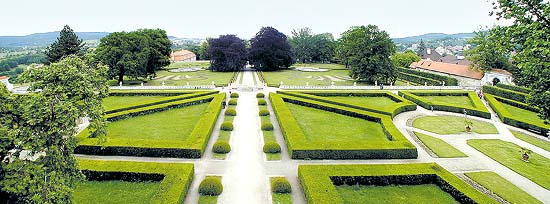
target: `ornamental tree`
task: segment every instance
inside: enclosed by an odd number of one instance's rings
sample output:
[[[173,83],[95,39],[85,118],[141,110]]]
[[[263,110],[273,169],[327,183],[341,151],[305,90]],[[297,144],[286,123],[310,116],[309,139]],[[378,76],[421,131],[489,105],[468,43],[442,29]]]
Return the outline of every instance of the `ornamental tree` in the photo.
[[[217,38],[213,38],[208,40],[208,56],[210,56],[210,60],[211,64],[210,69],[213,71],[229,72],[234,71],[238,71],[243,68],[246,64],[247,51],[243,40],[234,35],[224,35]]]
[[[272,71],[277,70],[283,68],[287,68],[292,65],[295,61],[293,52],[291,51],[291,47],[285,35],[274,28],[270,27],[263,27],[250,41],[249,58],[250,64],[254,65],[257,70],[264,71]]]

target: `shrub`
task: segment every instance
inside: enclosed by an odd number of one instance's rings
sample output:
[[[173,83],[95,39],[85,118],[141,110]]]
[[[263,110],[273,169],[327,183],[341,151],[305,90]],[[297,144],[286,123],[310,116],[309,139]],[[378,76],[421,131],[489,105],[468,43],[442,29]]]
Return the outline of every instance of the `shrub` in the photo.
[[[281,194],[291,193],[291,186],[287,179],[283,177],[276,177],[271,179],[271,186],[272,192],[277,193],[283,193]]]
[[[270,115],[270,114],[269,110],[263,109],[259,111],[259,116],[266,116]]]
[[[483,92],[508,99],[509,99],[525,103],[527,98],[528,94],[512,90],[502,88],[495,86],[483,86]]]
[[[230,146],[227,142],[223,141],[218,141],[214,144],[213,148],[213,152],[221,154],[225,154],[230,152],[231,151],[231,147]]]
[[[230,98],[239,98],[239,94],[237,93],[231,93],[230,96]]]
[[[223,185],[222,187],[221,179],[216,177],[207,177],[200,183],[199,188],[199,192],[201,195],[216,196],[221,194],[223,190]]]
[[[440,75],[422,71],[418,71],[413,69],[405,68],[397,68],[397,72],[398,71],[401,73],[406,73],[410,75],[415,75],[418,77],[422,77],[430,79],[437,81],[445,81],[445,85],[448,86],[456,86],[458,85],[458,81],[456,78],[445,76]],[[423,85],[424,83],[425,82],[420,83]]]
[[[515,91],[518,92],[529,94],[532,91],[528,88],[519,86],[509,85],[501,83],[499,83],[495,86],[502,88]]]
[[[229,108],[225,111],[225,115],[228,116],[236,116],[237,114],[236,110],[233,108]]]
[[[265,95],[262,93],[257,93],[256,96],[256,98],[264,98]]]
[[[265,122],[261,124],[261,129],[265,131],[272,131],[273,129],[273,125],[269,122]]]
[[[265,99],[259,99],[258,101],[258,105],[266,105],[267,104]]]
[[[233,99],[232,99],[230,100],[229,100],[228,104],[231,105],[237,105],[237,100]]]
[[[269,142],[265,144],[264,144],[263,148],[263,152],[266,153],[279,153],[281,152],[281,148],[278,143],[274,142]]]
[[[221,126],[221,130],[226,131],[232,131],[234,127],[232,122],[223,122]]]

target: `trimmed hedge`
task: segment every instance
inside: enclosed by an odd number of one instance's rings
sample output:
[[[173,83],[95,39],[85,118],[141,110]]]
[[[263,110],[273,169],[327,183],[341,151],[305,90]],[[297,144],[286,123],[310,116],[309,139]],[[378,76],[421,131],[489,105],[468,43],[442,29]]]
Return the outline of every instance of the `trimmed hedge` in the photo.
[[[270,115],[270,114],[269,110],[263,109],[259,111],[259,116],[266,116]]]
[[[191,91],[171,90],[116,90],[110,89],[109,92],[109,96],[178,96],[188,94],[196,93],[195,91]]]
[[[223,122],[221,125],[220,129],[224,131],[231,131],[235,128],[234,127],[232,122]]]
[[[268,142],[264,144],[263,148],[263,152],[266,153],[279,153],[281,152],[281,148],[279,144],[275,142]]]
[[[417,152],[416,147],[407,140],[395,126],[392,120],[389,116],[346,107],[285,95],[271,93],[269,97],[289,150],[292,159],[392,159],[417,158]],[[322,141],[308,141],[292,114],[286,105],[285,102],[316,108],[380,123],[388,141],[379,142],[351,141],[336,141],[332,142]]]
[[[501,103],[503,103],[531,111],[537,112],[538,110],[532,107],[527,104],[503,98],[489,94],[485,94],[485,98],[491,107],[499,117],[503,123],[516,127],[528,130],[544,136],[548,138],[548,132],[550,132],[550,124],[546,124],[541,118],[539,121],[534,121],[526,119],[516,115],[512,115]]]
[[[108,138],[105,143],[101,143],[98,138],[88,138],[87,129],[77,136],[79,143],[75,150],[75,154],[106,155],[137,156],[158,157],[196,158],[200,158],[204,152],[209,139],[221,110],[221,102],[225,100],[225,94],[217,94],[212,96],[211,102],[205,111],[201,119],[198,121],[190,135],[184,140],[180,141],[174,140],[142,140],[120,139]]]
[[[224,141],[217,141],[213,146],[213,151],[214,153],[225,154],[230,152],[231,151],[231,147],[230,147],[229,143],[228,143]]]
[[[271,190],[273,193],[286,194],[291,193],[292,191],[291,186],[287,179],[284,177],[273,177],[269,180],[271,180]]]
[[[210,91],[208,92],[200,92],[191,94],[179,95],[171,97],[167,97],[145,101],[136,105],[132,105],[127,107],[109,110],[105,110],[105,114],[109,114],[134,109],[161,104],[189,99],[216,94],[219,91]]]
[[[225,115],[228,116],[236,116],[237,114],[236,110],[233,108],[229,108],[225,111]]]
[[[510,85],[501,83],[497,83],[497,87],[514,91],[523,93],[528,94],[531,92],[531,89],[525,87]]]
[[[228,103],[228,105],[237,105],[237,100],[233,99],[230,99]]]
[[[216,196],[220,195],[223,191],[223,186],[221,182],[221,178],[217,177],[208,176],[200,183],[199,188],[199,194],[202,195],[212,196]]]
[[[237,93],[231,93],[230,96],[230,98],[239,98],[239,94]]]
[[[485,94],[489,94],[512,100],[518,101],[524,103],[527,101],[528,94],[512,90],[502,88],[495,86],[483,86],[483,91]]]
[[[403,97],[411,101],[412,101],[426,109],[430,110],[432,106],[434,110],[441,111],[453,112],[458,113],[463,113],[464,109],[467,110],[468,115],[471,115],[484,118],[491,118],[491,115],[483,103],[475,93],[471,91],[399,91],[398,94]],[[429,101],[421,96],[467,96],[473,104],[475,108],[473,108],[466,106],[461,106],[454,104],[445,103]]]
[[[109,161],[87,160],[77,159],[80,168],[85,176],[90,180],[95,180],[99,181],[112,180],[139,181],[160,181],[160,187],[152,200],[155,203],[183,203],[188,191],[194,175],[194,165],[191,163],[162,163],[140,162],[118,161]]]
[[[445,81],[445,86],[458,86],[458,80],[455,78],[447,76],[440,75],[422,71],[418,71],[414,69],[404,68],[397,68],[397,71],[404,73],[410,74],[411,75],[415,75],[421,77],[429,78],[436,81]],[[423,85],[424,83],[422,82],[421,84]]]
[[[276,93],[292,96],[298,97],[341,106],[372,112],[391,116],[392,118],[399,114],[403,112],[416,110],[417,106],[413,103],[409,101],[404,98],[387,91],[366,91],[334,92],[308,91],[304,92],[288,91],[279,91]],[[356,96],[379,97],[386,97],[396,102],[397,103],[382,109],[378,107],[373,107],[368,104],[351,104],[351,103],[334,99],[324,98],[332,96]]]
[[[343,199],[336,189],[335,185],[374,185],[378,186],[393,185],[411,185],[434,184],[440,187],[444,191],[448,193],[460,203],[496,203],[493,199],[475,189],[451,173],[434,163],[419,163],[415,164],[391,164],[359,165],[300,165],[298,168],[298,175],[306,197],[307,203],[314,204],[324,204],[343,203]]]
[[[273,125],[269,122],[265,122],[261,124],[261,129],[264,131],[272,131],[273,129]]]
[[[264,98],[265,97],[264,93],[257,93],[256,96],[256,98]]]
[[[438,81],[433,79],[420,76],[407,73],[403,72],[397,72],[397,78],[401,80],[408,81],[417,84],[422,85],[422,86],[426,84],[426,85],[431,86],[442,86],[441,81]]]
[[[257,103],[257,104],[261,106],[265,106],[267,103],[265,99],[259,99]]]

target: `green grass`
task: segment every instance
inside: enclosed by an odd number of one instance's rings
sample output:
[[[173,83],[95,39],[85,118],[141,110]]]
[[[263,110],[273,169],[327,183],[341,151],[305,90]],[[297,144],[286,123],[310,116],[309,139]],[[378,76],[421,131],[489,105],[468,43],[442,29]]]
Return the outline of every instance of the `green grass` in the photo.
[[[262,131],[264,140],[264,144],[269,142],[273,142],[277,143],[275,136],[274,131]],[[267,160],[270,161],[280,160],[281,158],[281,153],[265,153],[266,155]],[[271,122],[270,120],[270,116],[260,116],[261,122],[262,123],[267,122]]]
[[[457,134],[464,133],[465,131],[464,117],[450,116],[426,116],[415,119],[413,122],[413,127],[417,128],[431,132],[444,135],[449,134]],[[470,119],[473,123],[471,131],[476,133],[483,134],[499,134],[495,126],[489,123],[481,121]]]
[[[541,202],[517,187],[504,178],[495,173],[491,172],[474,172],[470,173],[465,173],[465,175],[491,191],[510,203],[515,204],[536,204]]]
[[[291,194],[284,194],[276,193],[272,193],[273,204],[292,204],[292,199]]]
[[[415,135],[433,152],[439,157],[442,158],[468,157],[464,153],[455,148],[444,141],[438,138],[437,138],[427,135],[420,133],[414,132]]]
[[[452,196],[440,189],[437,185],[431,184],[425,184],[423,185],[402,185],[398,186],[394,185],[386,186],[362,186],[358,185],[350,186],[348,185],[336,186],[337,191],[343,199],[345,204],[366,204],[370,203],[377,204],[411,203],[416,203],[420,204],[429,203],[459,203]]]
[[[474,104],[472,104],[472,103],[468,96],[422,96],[422,97],[427,99],[427,100],[432,102],[435,103],[447,103],[453,105],[461,106],[466,107],[475,108]]]
[[[133,105],[142,103],[148,101],[165,97],[167,96],[111,96],[104,99],[103,100],[103,107],[107,110],[111,110],[118,109],[131,106]]]
[[[521,119],[526,122],[536,124],[544,124],[542,119],[538,116],[538,113],[520,108],[504,103],[501,103],[502,105],[511,115]]]
[[[168,69],[184,68],[191,67],[198,67],[207,68],[210,66],[210,62],[208,61],[196,61],[192,62],[173,62],[169,65],[163,68]]]
[[[169,110],[152,114],[129,118],[124,120],[113,122],[108,125],[108,138],[119,139],[143,139],[166,140],[184,140],[191,132],[195,126],[196,122],[200,119],[202,114],[208,106],[209,104],[205,103],[187,107]]]
[[[307,81],[310,86],[326,86],[331,85],[332,80],[334,80],[335,85],[353,85],[354,81],[348,78],[348,80],[339,79],[337,78],[344,77],[349,77],[349,70],[346,70],[343,65],[335,64],[296,64],[293,66],[306,67],[314,67],[326,69],[330,70],[326,72],[304,72],[292,69],[283,70],[270,72],[263,72],[268,84],[278,86],[281,81],[283,81],[284,85],[301,85],[305,86]]]
[[[310,141],[343,141],[347,140],[368,141],[387,141],[387,139],[383,132],[382,126],[378,123],[366,120],[343,115],[313,108],[287,103],[288,107],[306,136],[306,139]]]
[[[346,69],[344,65],[339,64],[335,64],[331,63],[330,64],[316,63],[297,63],[291,66],[296,67],[313,67],[325,69],[332,69],[330,70],[337,69]]]
[[[224,141],[228,143],[229,143],[230,138],[231,134],[232,131],[224,131],[220,130],[219,133],[217,141]],[[215,159],[218,159],[223,160],[226,158],[227,154],[213,153],[212,157]],[[233,122],[233,121],[236,116],[228,116],[224,115],[224,122]],[[229,108],[235,108],[237,107],[233,105],[229,105],[226,109],[221,112],[223,112]]]
[[[163,70],[156,72],[157,76],[155,79],[148,81],[145,85],[153,86],[162,85],[163,80],[166,86],[181,86],[185,85],[189,82],[190,85],[211,85],[212,81],[214,81],[216,85],[224,85],[228,84],[234,72],[213,72],[205,70],[206,71],[187,72],[183,72],[175,73]]]
[[[515,137],[523,141],[531,144],[547,151],[550,151],[550,142],[542,140],[526,134],[516,131],[511,130],[511,131],[514,136]]]
[[[512,143],[496,139],[490,139],[486,140],[468,140],[468,144],[489,157],[525,177],[545,188],[550,190],[550,178],[547,173],[550,168],[550,159],[544,157],[533,152],[530,156],[529,162],[524,162],[522,159],[521,147]]]
[[[343,101],[354,104],[367,104],[373,107],[374,108],[378,108],[382,109],[389,106],[396,104],[398,102],[396,102],[390,98],[386,97],[370,97],[366,96],[362,97],[363,96],[353,96],[349,97],[345,96],[335,96],[331,97],[326,97],[330,99],[335,99],[341,101]]]
[[[160,187],[160,182],[137,182],[115,181],[85,181],[78,184],[74,191],[74,202],[78,204],[97,203],[111,204],[122,203],[140,203],[147,204],[152,202],[152,197],[156,194]]]

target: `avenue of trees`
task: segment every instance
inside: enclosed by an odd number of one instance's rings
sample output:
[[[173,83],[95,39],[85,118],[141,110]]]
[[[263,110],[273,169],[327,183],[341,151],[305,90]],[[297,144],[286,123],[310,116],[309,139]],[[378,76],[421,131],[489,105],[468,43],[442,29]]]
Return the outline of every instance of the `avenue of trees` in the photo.
[[[234,35],[224,35],[217,38],[213,38],[208,40],[208,56],[210,56],[211,65],[210,68],[213,71],[220,71],[224,72],[231,71],[238,71],[243,68],[246,64],[246,59],[247,51],[243,40],[239,38]]]

